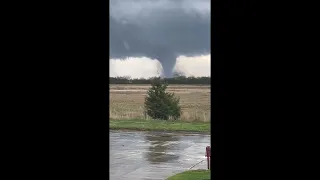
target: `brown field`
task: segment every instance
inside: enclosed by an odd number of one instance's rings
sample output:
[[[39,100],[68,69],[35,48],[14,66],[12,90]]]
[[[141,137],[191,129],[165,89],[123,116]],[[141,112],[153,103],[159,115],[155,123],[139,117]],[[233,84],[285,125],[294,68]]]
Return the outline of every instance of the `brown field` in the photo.
[[[143,113],[144,107],[144,99],[147,91],[150,86],[148,85],[109,85],[110,91],[110,118],[115,119],[130,119],[137,118],[142,119],[146,118]],[[199,121],[210,122],[210,86],[206,85],[201,86],[199,85],[169,85],[166,91],[173,92],[180,97],[180,104],[182,108],[182,113],[181,120],[186,121]]]

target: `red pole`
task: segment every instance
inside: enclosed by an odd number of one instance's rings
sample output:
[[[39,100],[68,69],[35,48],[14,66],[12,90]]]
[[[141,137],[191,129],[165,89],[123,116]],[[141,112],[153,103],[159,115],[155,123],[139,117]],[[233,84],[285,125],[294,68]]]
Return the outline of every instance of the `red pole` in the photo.
[[[210,163],[211,149],[209,145],[208,147],[207,145],[206,150],[207,163],[208,171],[210,168]]]

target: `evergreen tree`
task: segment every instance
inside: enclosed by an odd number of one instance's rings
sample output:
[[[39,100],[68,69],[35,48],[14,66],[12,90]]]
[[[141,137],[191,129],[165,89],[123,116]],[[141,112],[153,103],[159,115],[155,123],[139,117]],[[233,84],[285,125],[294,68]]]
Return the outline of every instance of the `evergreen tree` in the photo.
[[[145,99],[145,113],[149,115],[151,118],[156,119],[167,120],[170,118],[177,120],[176,119],[180,118],[181,112],[181,108],[179,105],[179,101],[180,101],[179,97],[176,97],[174,93],[170,93],[166,91],[168,84],[159,78],[154,78],[153,80],[152,78],[151,88],[148,90],[147,95]]]

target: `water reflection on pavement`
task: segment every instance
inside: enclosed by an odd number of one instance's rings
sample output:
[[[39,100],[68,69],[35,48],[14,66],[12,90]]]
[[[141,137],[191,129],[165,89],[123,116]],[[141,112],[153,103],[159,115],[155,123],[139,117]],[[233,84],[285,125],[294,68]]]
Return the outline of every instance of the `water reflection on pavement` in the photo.
[[[192,168],[194,169],[206,169],[207,167],[205,155],[205,148],[210,145],[210,135],[192,134],[181,134],[158,132],[119,131],[110,131],[110,179],[113,180],[163,180],[172,175],[189,169],[189,168],[203,160],[203,162]]]

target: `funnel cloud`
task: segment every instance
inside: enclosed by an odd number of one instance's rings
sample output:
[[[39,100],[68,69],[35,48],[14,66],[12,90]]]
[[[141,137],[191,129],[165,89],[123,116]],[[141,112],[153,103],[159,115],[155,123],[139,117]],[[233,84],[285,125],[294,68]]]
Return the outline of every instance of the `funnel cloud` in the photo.
[[[178,56],[197,56],[210,54],[210,0],[110,0],[110,59],[124,59],[128,57],[146,57],[157,60],[161,63],[163,70],[163,76],[168,77],[172,77],[173,71]]]

